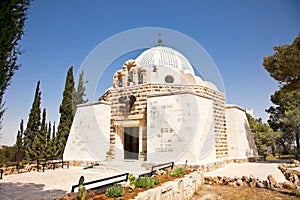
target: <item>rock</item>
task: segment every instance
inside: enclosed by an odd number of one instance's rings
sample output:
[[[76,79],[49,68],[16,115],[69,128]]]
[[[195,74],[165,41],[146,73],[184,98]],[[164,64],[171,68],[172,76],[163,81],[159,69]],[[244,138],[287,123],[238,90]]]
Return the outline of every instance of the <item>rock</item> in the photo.
[[[292,183],[288,181],[286,181],[283,183],[283,187],[287,189],[291,189],[289,190],[294,189],[295,189],[295,185]]]
[[[256,186],[256,180],[252,175],[249,179],[249,185],[251,188],[255,188]]]
[[[213,177],[212,182],[214,185],[219,183],[219,181],[218,177]]]
[[[298,160],[294,159],[292,159],[291,162],[293,165],[294,163],[296,167],[300,167],[300,162]]]
[[[292,173],[298,176],[299,178],[300,176],[300,167],[295,167],[297,168],[293,168],[289,169],[291,173]]]
[[[239,186],[244,186],[244,181],[243,183],[242,179],[238,178],[236,181],[236,185]]]
[[[287,169],[287,168],[284,163],[280,163],[278,166],[278,167],[282,173],[285,173]]]
[[[270,176],[269,174],[267,178],[269,181],[271,189],[273,187],[275,187],[275,185],[277,182],[275,178],[270,174]]]

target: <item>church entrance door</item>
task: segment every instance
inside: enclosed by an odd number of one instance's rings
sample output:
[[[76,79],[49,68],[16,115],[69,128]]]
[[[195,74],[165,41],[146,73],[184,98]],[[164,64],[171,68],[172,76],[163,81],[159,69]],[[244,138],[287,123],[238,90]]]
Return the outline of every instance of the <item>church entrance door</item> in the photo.
[[[139,127],[128,127],[124,128],[124,159],[138,159],[139,149]]]

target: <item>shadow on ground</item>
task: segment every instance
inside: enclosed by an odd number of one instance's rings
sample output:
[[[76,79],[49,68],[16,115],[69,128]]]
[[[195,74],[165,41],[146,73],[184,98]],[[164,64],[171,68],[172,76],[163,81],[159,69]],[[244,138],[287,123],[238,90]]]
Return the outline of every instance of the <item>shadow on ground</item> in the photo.
[[[44,184],[26,183],[19,183],[21,182],[13,183],[9,182],[3,183],[2,184],[0,180],[0,199],[3,200],[33,200],[42,200],[40,199],[46,200],[50,199],[53,200],[63,196],[67,191],[60,190],[56,189],[50,190],[44,190]]]

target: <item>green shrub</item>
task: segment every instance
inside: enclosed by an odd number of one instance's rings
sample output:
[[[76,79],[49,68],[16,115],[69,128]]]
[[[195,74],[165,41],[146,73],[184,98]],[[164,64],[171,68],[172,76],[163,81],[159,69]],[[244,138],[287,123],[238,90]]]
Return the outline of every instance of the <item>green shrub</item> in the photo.
[[[175,169],[169,174],[173,177],[178,177],[178,176],[186,174],[185,170],[184,169],[180,167],[180,168]]]
[[[154,180],[152,178],[148,177],[139,177],[136,181],[136,187],[148,189],[154,186]]]
[[[111,198],[115,198],[124,196],[124,189],[120,184],[116,184],[114,185],[109,188],[108,187],[108,192],[106,194],[107,197]]]
[[[154,181],[154,185],[156,185],[160,184],[160,179],[158,178],[154,178],[153,181]]]

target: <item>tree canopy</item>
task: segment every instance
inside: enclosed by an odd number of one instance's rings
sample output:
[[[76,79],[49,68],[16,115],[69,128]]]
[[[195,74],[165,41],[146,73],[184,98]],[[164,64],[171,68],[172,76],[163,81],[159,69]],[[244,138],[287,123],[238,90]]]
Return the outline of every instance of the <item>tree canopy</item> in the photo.
[[[293,90],[300,89],[300,35],[298,35],[290,45],[287,44],[273,47],[275,52],[273,55],[267,56],[263,58],[263,64],[264,68],[268,71],[271,76],[281,84],[282,88],[289,90]]]
[[[18,54],[19,56],[22,52],[19,46],[19,41],[24,33],[24,27],[27,16],[27,11],[30,4],[30,0],[2,0],[0,3],[0,130],[2,127],[2,123],[3,117],[5,110],[3,97],[7,89],[10,84],[11,80],[14,75],[16,70],[18,70],[20,66],[17,62]]]
[[[274,131],[276,131],[280,134],[277,141],[282,147],[284,151],[288,151],[295,142],[297,147],[297,153],[300,154],[300,90],[289,91],[283,90],[278,90],[271,96],[271,100],[275,106],[271,106],[270,108],[266,110],[270,115],[268,122]]]

